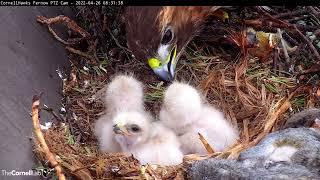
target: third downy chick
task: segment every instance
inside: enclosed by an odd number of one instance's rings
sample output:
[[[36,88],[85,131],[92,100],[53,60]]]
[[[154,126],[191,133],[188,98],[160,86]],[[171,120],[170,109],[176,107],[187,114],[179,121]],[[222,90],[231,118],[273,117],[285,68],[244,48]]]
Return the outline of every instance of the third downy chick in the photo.
[[[214,108],[203,104],[201,100],[201,95],[196,89],[189,85],[183,83],[175,82],[167,88],[164,94],[164,102],[160,112],[160,120],[168,127],[174,130],[174,131],[178,136],[181,143],[184,154],[194,153],[205,154],[206,151],[202,143],[199,139],[198,133],[200,133],[216,151],[221,151],[233,144],[238,137],[238,133],[225,118],[223,114]]]

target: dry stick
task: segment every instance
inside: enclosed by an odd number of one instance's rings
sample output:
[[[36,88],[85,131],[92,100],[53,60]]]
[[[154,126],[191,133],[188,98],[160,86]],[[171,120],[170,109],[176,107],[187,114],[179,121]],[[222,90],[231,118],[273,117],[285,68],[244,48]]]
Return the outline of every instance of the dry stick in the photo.
[[[198,132],[199,138],[204,146],[208,153],[209,154],[213,154],[215,152],[208,142],[203,136],[202,134]]]
[[[90,60],[94,59],[94,57],[90,55],[80,51],[81,50],[77,50],[71,47],[67,46],[65,48],[70,52],[87,58]]]
[[[51,34],[60,42],[65,45],[69,45],[70,44],[58,36],[55,32],[51,27],[52,26],[48,25],[48,29]]]
[[[51,18],[47,18],[43,16],[38,16],[37,18],[37,22],[44,24],[50,25],[53,24],[61,23],[65,23],[67,27],[74,31],[79,33],[82,37],[87,38],[91,37],[90,36],[90,34],[75,23],[76,22],[72,20],[68,17],[61,15]]]
[[[39,116],[40,97],[41,96],[36,95],[33,97],[32,110],[32,117],[34,129],[37,139],[45,154],[48,160],[55,169],[56,170],[56,174],[59,179],[60,180],[64,180],[66,179],[63,173],[62,174],[62,169],[61,167],[56,160],[53,153],[51,153],[46,143],[40,127]]]
[[[315,64],[313,65],[309,68],[310,69],[304,70],[304,71],[297,74],[298,75],[302,75],[312,73],[319,72],[320,70],[320,65],[319,64]]]
[[[290,61],[290,57],[289,57],[286,44],[282,36],[282,31],[278,28],[277,27],[277,32],[279,36],[281,43],[283,52],[284,52],[285,59],[287,64],[289,65]]]
[[[285,13],[280,13],[276,15],[272,16],[275,18],[279,18],[288,17],[288,16],[290,17],[306,13],[307,11],[304,9],[301,10],[300,8],[299,10],[287,12]]]
[[[310,11],[316,18],[320,18],[320,12],[318,12],[315,8],[311,6],[307,6],[308,10],[310,10]]]
[[[156,173],[148,163],[146,169],[149,174],[156,180],[161,180],[161,176]]]
[[[276,23],[283,24],[288,27],[290,26],[290,24],[274,17],[270,14],[264,10],[260,7],[257,7],[255,8],[265,16],[269,18],[271,20]]]
[[[250,139],[249,128],[248,130],[249,120],[247,118],[243,120],[243,127],[244,125],[243,130],[244,128],[243,132],[245,137],[245,142],[248,143],[249,143]]]
[[[294,39],[285,31],[283,33],[283,37],[288,40],[288,41],[296,46],[300,44]]]
[[[281,28],[294,29],[294,27],[295,25],[298,29],[305,30],[313,31],[319,29],[320,27],[320,26],[316,26],[302,25],[296,25],[285,23],[287,24],[282,24],[277,22],[267,21],[265,20],[263,21],[259,19],[255,19],[253,20],[246,20],[243,22],[247,25],[258,27],[262,27],[266,26],[270,27]]]
[[[265,125],[263,132],[260,133],[254,140],[247,144],[242,144],[244,143],[239,144],[217,156],[217,158],[219,158],[223,157],[227,154],[230,154],[229,157],[233,158],[237,157],[242,150],[247,149],[256,145],[257,144],[269,133],[276,122],[279,116],[286,112],[291,106],[290,100],[295,94],[303,89],[303,87],[299,87],[301,88],[298,88],[293,92],[283,101],[283,99],[279,101],[278,102],[278,103],[283,102],[281,106],[273,113],[274,112],[269,112],[271,113],[270,117]]]
[[[265,125],[263,132],[258,135],[254,140],[247,144],[239,144],[236,146],[218,156],[218,157],[222,157],[226,154],[230,153],[229,158],[236,158],[242,150],[247,149],[256,145],[269,133],[276,122],[279,116],[289,109],[290,105],[289,98],[285,100],[285,101],[276,112],[273,113],[271,117]]]
[[[106,28],[107,30],[115,42],[118,47],[126,51],[131,53],[132,51],[129,49],[125,47],[123,47],[115,37],[111,31],[107,26]]]
[[[50,33],[60,42],[65,45],[68,45],[75,44],[77,40],[78,41],[82,40],[84,38],[89,38],[90,36],[90,34],[76,24],[74,21],[67,17],[62,15],[51,18],[47,18],[42,16],[38,16],[36,21],[42,24],[46,24]],[[65,23],[68,28],[72,30],[81,34],[82,38],[77,38],[73,39],[74,42],[69,43],[58,36],[54,30],[52,29],[51,25],[57,23]]]
[[[276,121],[280,115],[284,113],[290,108],[291,104],[289,100],[291,99],[289,98],[287,98],[284,102],[278,109],[276,112],[272,113],[272,114],[270,118],[265,125],[263,132],[259,134],[257,138],[247,145],[250,147],[254,146],[260,142],[260,140],[261,140],[269,133],[276,122]]]
[[[296,30],[301,37],[305,42],[306,43],[307,43],[313,53],[313,54],[316,58],[317,62],[317,64],[320,63],[320,55],[316,48],[315,48],[310,40],[298,29],[296,25],[294,25],[295,30]]]
[[[193,154],[184,155],[183,159],[184,163],[186,161],[198,161],[208,159],[212,157],[214,157],[222,153],[220,153],[219,151],[219,153],[209,154],[205,155]]]

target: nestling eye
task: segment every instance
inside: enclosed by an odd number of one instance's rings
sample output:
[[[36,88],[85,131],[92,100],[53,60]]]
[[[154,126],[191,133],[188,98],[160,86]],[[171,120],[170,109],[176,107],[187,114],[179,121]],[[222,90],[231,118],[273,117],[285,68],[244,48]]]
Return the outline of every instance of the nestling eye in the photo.
[[[162,39],[161,44],[169,44],[173,39],[173,33],[171,27],[170,27],[166,28],[166,29],[163,35]]]
[[[133,132],[140,132],[141,130],[139,126],[135,124],[133,124],[132,126],[131,124],[130,130]]]

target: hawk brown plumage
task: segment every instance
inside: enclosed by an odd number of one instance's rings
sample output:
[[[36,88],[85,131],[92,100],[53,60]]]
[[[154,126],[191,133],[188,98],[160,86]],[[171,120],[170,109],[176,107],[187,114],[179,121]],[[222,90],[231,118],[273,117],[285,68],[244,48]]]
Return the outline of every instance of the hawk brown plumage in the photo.
[[[140,60],[148,60],[149,65],[158,76],[167,81],[172,81],[174,77],[174,70],[177,62],[190,40],[201,31],[203,22],[210,13],[220,8],[219,6],[174,6],[152,7],[127,7],[125,14],[126,22],[127,42],[128,46],[132,51],[135,57]]]

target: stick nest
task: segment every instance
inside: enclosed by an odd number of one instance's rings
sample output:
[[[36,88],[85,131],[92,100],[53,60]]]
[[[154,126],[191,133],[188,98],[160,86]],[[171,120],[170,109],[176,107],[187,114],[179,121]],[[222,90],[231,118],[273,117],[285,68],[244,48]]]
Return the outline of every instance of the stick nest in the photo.
[[[125,32],[122,16],[123,8],[99,7],[80,7],[77,22],[73,22],[69,17],[61,16],[52,18],[38,17],[38,22],[47,26],[56,39],[66,46],[71,64],[71,71],[67,73],[59,71],[63,84],[63,105],[66,113],[56,116],[58,120],[52,128],[42,131],[45,142],[66,176],[81,179],[183,179],[188,177],[183,166],[194,161],[210,158],[237,158],[240,152],[255,145],[270,132],[280,129],[289,115],[308,107],[317,107],[320,94],[318,76],[310,73],[318,66],[317,55],[313,53],[315,46],[311,48],[303,48],[310,45],[310,39],[304,39],[306,28],[313,29],[319,26],[319,14],[315,15],[319,8],[314,8],[312,14],[306,7],[289,10],[282,7],[275,7],[269,12],[257,7],[235,9],[228,12],[231,16],[228,25],[215,18],[210,18],[204,31],[189,44],[184,55],[180,60],[177,66],[177,80],[187,82],[201,90],[209,103],[220,109],[241,133],[240,140],[234,145],[224,152],[214,152],[206,156],[186,155],[183,164],[176,166],[141,165],[134,157],[127,157],[120,153],[112,154],[99,152],[97,141],[93,134],[93,125],[96,119],[104,113],[104,105],[100,98],[103,94],[103,87],[116,75],[120,73],[132,73],[145,84],[145,100],[147,109],[157,115],[161,104],[163,92],[167,84],[159,81],[149,69],[145,63],[133,59],[130,52],[126,47]],[[294,45],[298,46],[298,52],[291,54],[290,61],[276,46],[267,54],[269,58],[263,61],[253,57],[245,41],[246,37],[240,27],[247,23],[260,30],[268,32],[277,32],[277,27],[285,30],[287,36]],[[34,143],[34,152],[43,166],[49,166],[46,151],[36,137]],[[69,28],[69,40],[64,40],[55,33],[52,24],[63,23]],[[235,42],[232,47],[226,48],[216,41],[220,38],[219,33],[226,34]],[[307,23],[304,27],[295,26],[300,19]],[[270,22],[266,28],[262,23]],[[288,73],[289,66],[294,70]]]

